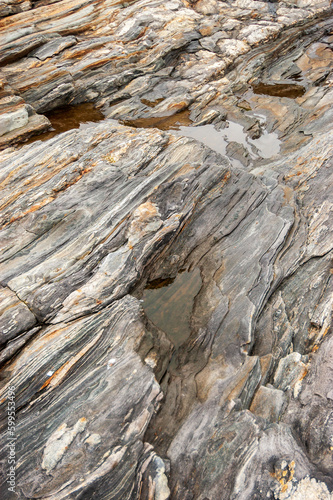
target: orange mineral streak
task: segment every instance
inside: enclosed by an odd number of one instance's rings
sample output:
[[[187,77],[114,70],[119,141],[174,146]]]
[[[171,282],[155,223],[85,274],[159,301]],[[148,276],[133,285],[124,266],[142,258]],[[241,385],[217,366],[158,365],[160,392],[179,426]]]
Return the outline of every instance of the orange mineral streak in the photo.
[[[22,191],[18,191],[20,192],[17,192],[4,203],[5,204],[0,205],[0,210],[2,210],[6,208],[6,207],[12,203],[24,193]]]
[[[283,195],[284,200],[283,205],[288,205],[292,203],[293,199],[294,192],[293,189],[288,186],[284,186],[284,197]]]
[[[59,187],[52,189],[55,195],[49,197],[34,205],[27,210],[12,218],[1,227],[5,227],[10,224],[25,217],[28,214],[34,212],[43,207],[54,200],[57,194],[64,191],[78,182],[82,177],[88,173],[93,169],[93,164],[80,172],[78,176],[73,179],[69,182],[65,183]],[[1,210],[27,191],[17,193],[14,197],[7,201],[5,205],[0,207]],[[54,176],[54,170],[52,174],[43,178],[43,182],[37,183],[29,187],[37,187],[45,182]]]
[[[36,87],[40,87],[41,83],[45,84],[46,83],[50,81],[52,82],[53,81],[60,78],[61,77],[66,77],[68,76],[68,72],[63,70],[61,70],[54,72],[50,72],[50,73],[46,75],[44,74],[40,74],[40,73],[30,80],[26,81],[20,85],[20,82],[13,84],[13,88],[23,93],[31,89]],[[38,78],[35,77],[38,76]]]
[[[105,42],[99,42],[101,43],[96,43],[96,45],[91,46],[91,45],[87,48],[71,48],[64,51],[63,58],[64,60],[73,59],[77,60],[78,59],[82,58],[83,56],[91,54],[91,49],[95,50],[99,48],[102,48],[105,44]]]
[[[323,338],[326,336],[330,329],[330,325],[328,326],[327,327],[324,331],[322,335],[322,339]]]
[[[284,493],[288,488],[289,483],[293,480],[294,475],[295,471],[295,462],[293,459],[289,464],[287,469],[283,470],[279,469],[274,472],[270,472],[270,475],[276,479],[280,483],[281,487],[281,492]]]
[[[210,191],[207,196],[210,198],[210,199],[215,197],[216,195],[220,194],[221,190],[226,184],[230,178],[231,176],[230,170],[229,172],[228,170],[219,183],[216,183],[216,184]]]
[[[8,311],[12,309],[17,307],[18,303],[19,302],[15,302],[15,303],[9,305],[1,310],[1,315],[5,314]]]
[[[101,240],[100,244],[104,244],[117,229],[129,218],[129,214],[122,219],[116,225],[105,238]]]
[[[25,186],[29,186],[27,189],[17,192],[4,203],[0,207],[1,211],[14,201],[20,196],[26,193],[31,189],[39,187],[47,182],[53,178],[60,171],[68,166],[68,164],[76,160],[78,156],[74,155],[71,157],[69,157],[64,161],[56,165],[53,162],[49,165],[45,164],[35,168],[34,175],[30,178],[24,180],[23,185]],[[20,171],[26,165],[21,165],[21,166],[13,170],[4,180],[0,187],[4,187],[14,175]],[[45,171],[45,168],[50,169],[49,172]]]
[[[308,372],[308,368],[306,367],[305,367],[301,376],[298,380],[299,381],[301,381],[307,376]]]
[[[180,230],[179,229],[179,234],[183,232],[188,225],[190,224],[191,220],[192,219],[189,219],[185,221],[182,226]]]
[[[61,371],[65,365],[64,365],[61,367],[55,372],[54,373],[43,385],[40,389],[41,390],[42,390],[48,386],[51,382],[53,378],[57,376]]]
[[[222,180],[221,183],[220,187],[225,185],[228,181],[230,179],[231,175],[230,171],[227,171]]]
[[[44,334],[44,336],[38,340],[38,342],[36,346],[32,348],[31,353],[33,354],[38,352],[38,353],[47,346],[48,342],[54,338],[58,337],[61,333],[68,329],[67,325],[62,328],[58,328],[54,330],[52,330],[48,333]]]
[[[26,165],[20,165],[20,166],[12,170],[7,176],[0,184],[0,188],[4,188],[9,182],[13,176],[14,176]]]
[[[187,163],[183,165],[178,172],[176,172],[174,176],[170,179],[174,179],[181,176],[186,174],[191,171],[194,170],[195,167],[189,163]]]
[[[73,356],[67,361],[57,370],[54,373],[51,377],[49,377],[39,390],[40,391],[49,386],[54,387],[59,385],[67,375],[71,368],[91,349],[98,341],[101,337],[103,332],[95,337],[80,351],[74,356]]]
[[[53,189],[54,194],[55,193],[58,193],[64,191],[70,187],[75,184],[85,175],[90,172],[93,168],[92,164],[91,166],[86,168],[80,172],[78,176],[73,179],[69,182],[66,183],[60,187]]]
[[[200,34],[205,37],[210,35],[213,34],[214,26],[208,25],[210,26],[205,26],[199,29]]]
[[[54,200],[54,197],[49,197],[34,205],[24,212],[15,217],[12,217],[9,222],[6,223],[2,226],[3,228],[12,223],[22,218],[26,215],[30,213],[32,213],[36,211],[44,206]]]
[[[29,25],[43,21],[43,22],[47,22],[47,20],[53,20],[73,14],[77,11],[92,4],[98,5],[102,0],[96,0],[93,2],[86,0],[62,0],[61,2],[54,4],[38,7],[30,11],[20,13],[1,20],[0,23],[0,30],[3,28],[7,28],[10,26],[17,26],[17,28],[25,25]],[[54,30],[48,30],[48,32],[60,32],[59,27],[55,27]],[[115,6],[118,2],[114,2]]]
[[[170,110],[174,110],[174,109],[178,110],[182,110],[188,106],[188,103],[184,101],[182,101],[170,105],[169,108]]]
[[[88,63],[83,67],[82,67],[81,71],[87,71],[85,70],[95,69],[99,67],[103,66],[107,64],[111,61],[111,59],[106,57],[106,58],[95,61]]]

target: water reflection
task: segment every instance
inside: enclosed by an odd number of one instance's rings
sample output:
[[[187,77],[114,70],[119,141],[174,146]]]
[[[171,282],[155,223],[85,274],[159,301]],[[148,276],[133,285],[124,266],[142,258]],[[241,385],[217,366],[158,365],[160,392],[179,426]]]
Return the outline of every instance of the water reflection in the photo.
[[[183,125],[191,125],[192,122],[189,116],[191,111],[185,110],[170,116],[157,116],[127,120],[120,120],[121,123],[127,126],[138,128],[157,128],[164,131],[169,130],[177,130]]]
[[[35,136],[25,143],[29,143],[27,144],[40,140],[45,141],[63,132],[73,129],[80,128],[81,125],[88,124],[94,122],[98,122],[104,119],[104,116],[101,111],[94,107],[93,103],[84,103],[82,104],[65,106],[44,114],[50,120],[52,127],[51,131]]]
[[[270,133],[264,130],[261,136],[257,139],[251,139],[245,131],[243,126],[237,123],[230,121],[226,121],[226,128],[217,131],[213,125],[206,125],[195,127],[187,127],[181,126],[179,130],[181,134],[198,140],[219,153],[225,155],[227,145],[231,142],[235,142],[242,145],[248,151],[249,155],[252,159],[258,158],[258,154],[262,158],[269,158],[279,153],[281,141],[278,138],[278,134],[274,132]]]
[[[302,86],[297,84],[277,83],[264,83],[252,84],[253,93],[257,94],[262,94],[270,96],[279,97],[285,97],[295,99],[305,94],[306,89]]]
[[[190,272],[186,271],[180,273],[173,279],[156,280],[148,283],[143,295],[143,307],[148,317],[154,324],[165,332],[176,347],[184,343],[190,334],[190,319],[194,303],[194,299],[200,290],[202,283],[199,268]]]

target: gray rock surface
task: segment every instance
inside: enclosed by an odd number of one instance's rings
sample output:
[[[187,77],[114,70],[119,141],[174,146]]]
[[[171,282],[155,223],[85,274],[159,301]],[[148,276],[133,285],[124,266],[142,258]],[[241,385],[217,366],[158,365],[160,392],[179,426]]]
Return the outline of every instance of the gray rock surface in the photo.
[[[332,369],[332,138],[333,27],[329,2],[188,1],[150,2],[143,0],[125,3],[75,0],[1,3],[0,30],[0,147],[0,322],[1,490],[2,499],[191,500],[332,499],[333,404]],[[23,145],[19,142],[51,126],[44,114],[61,105],[93,102],[104,111],[106,119]],[[15,492],[9,490],[7,480],[10,446],[16,450]],[[15,393],[15,435],[8,434],[7,408]]]

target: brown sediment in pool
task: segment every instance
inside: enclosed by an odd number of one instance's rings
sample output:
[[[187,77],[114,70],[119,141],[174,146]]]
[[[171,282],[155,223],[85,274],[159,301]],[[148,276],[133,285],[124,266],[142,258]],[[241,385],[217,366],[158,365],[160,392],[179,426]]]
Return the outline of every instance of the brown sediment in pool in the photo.
[[[272,84],[266,83],[259,83],[257,84],[252,84],[252,89],[255,94],[260,94],[272,96],[277,97],[285,97],[294,99],[303,95],[306,90],[303,86],[295,84],[290,84],[282,83],[280,84],[276,83]]]
[[[50,121],[52,126],[52,130],[29,139],[25,144],[28,144],[40,140],[45,141],[63,132],[73,129],[79,128],[81,124],[101,121],[105,118],[102,112],[94,107],[93,103],[82,103],[84,104],[70,105],[59,108],[44,114]]]
[[[164,98],[160,98],[153,101],[148,100],[148,99],[143,98],[139,99],[141,100],[142,104],[144,104],[149,107],[153,108],[157,106],[158,104],[164,100]]]
[[[171,116],[165,116],[141,118],[137,119],[127,120],[120,121],[124,125],[129,126],[137,128],[157,128],[164,131],[172,129],[178,130],[182,126],[189,126],[192,124],[192,120],[190,118],[190,110],[185,110]]]
[[[176,278],[168,278],[162,279],[160,278],[147,283],[145,289],[157,289],[165,287],[170,285],[174,282]]]
[[[197,268],[190,272],[186,271],[177,274],[176,278],[170,278],[159,280],[155,280],[147,284],[143,294],[143,308],[148,318],[159,328],[165,332],[176,347],[185,342],[191,333],[190,325],[190,321],[194,300],[202,285],[202,282],[199,269]]]

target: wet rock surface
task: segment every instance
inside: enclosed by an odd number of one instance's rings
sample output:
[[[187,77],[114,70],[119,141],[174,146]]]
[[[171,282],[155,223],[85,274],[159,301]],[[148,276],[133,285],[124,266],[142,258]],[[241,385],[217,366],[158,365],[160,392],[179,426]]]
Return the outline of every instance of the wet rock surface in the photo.
[[[2,192],[0,211],[0,332],[1,476],[1,498],[206,500],[317,499],[331,500],[333,485],[332,452],[333,448],[332,335],[332,117],[333,26],[329,2],[185,1],[124,3],[76,0],[0,3],[0,147],[0,183]],[[16,453],[15,492],[8,490],[8,397],[14,390],[16,407],[15,449]],[[63,116],[59,106],[71,105]]]

